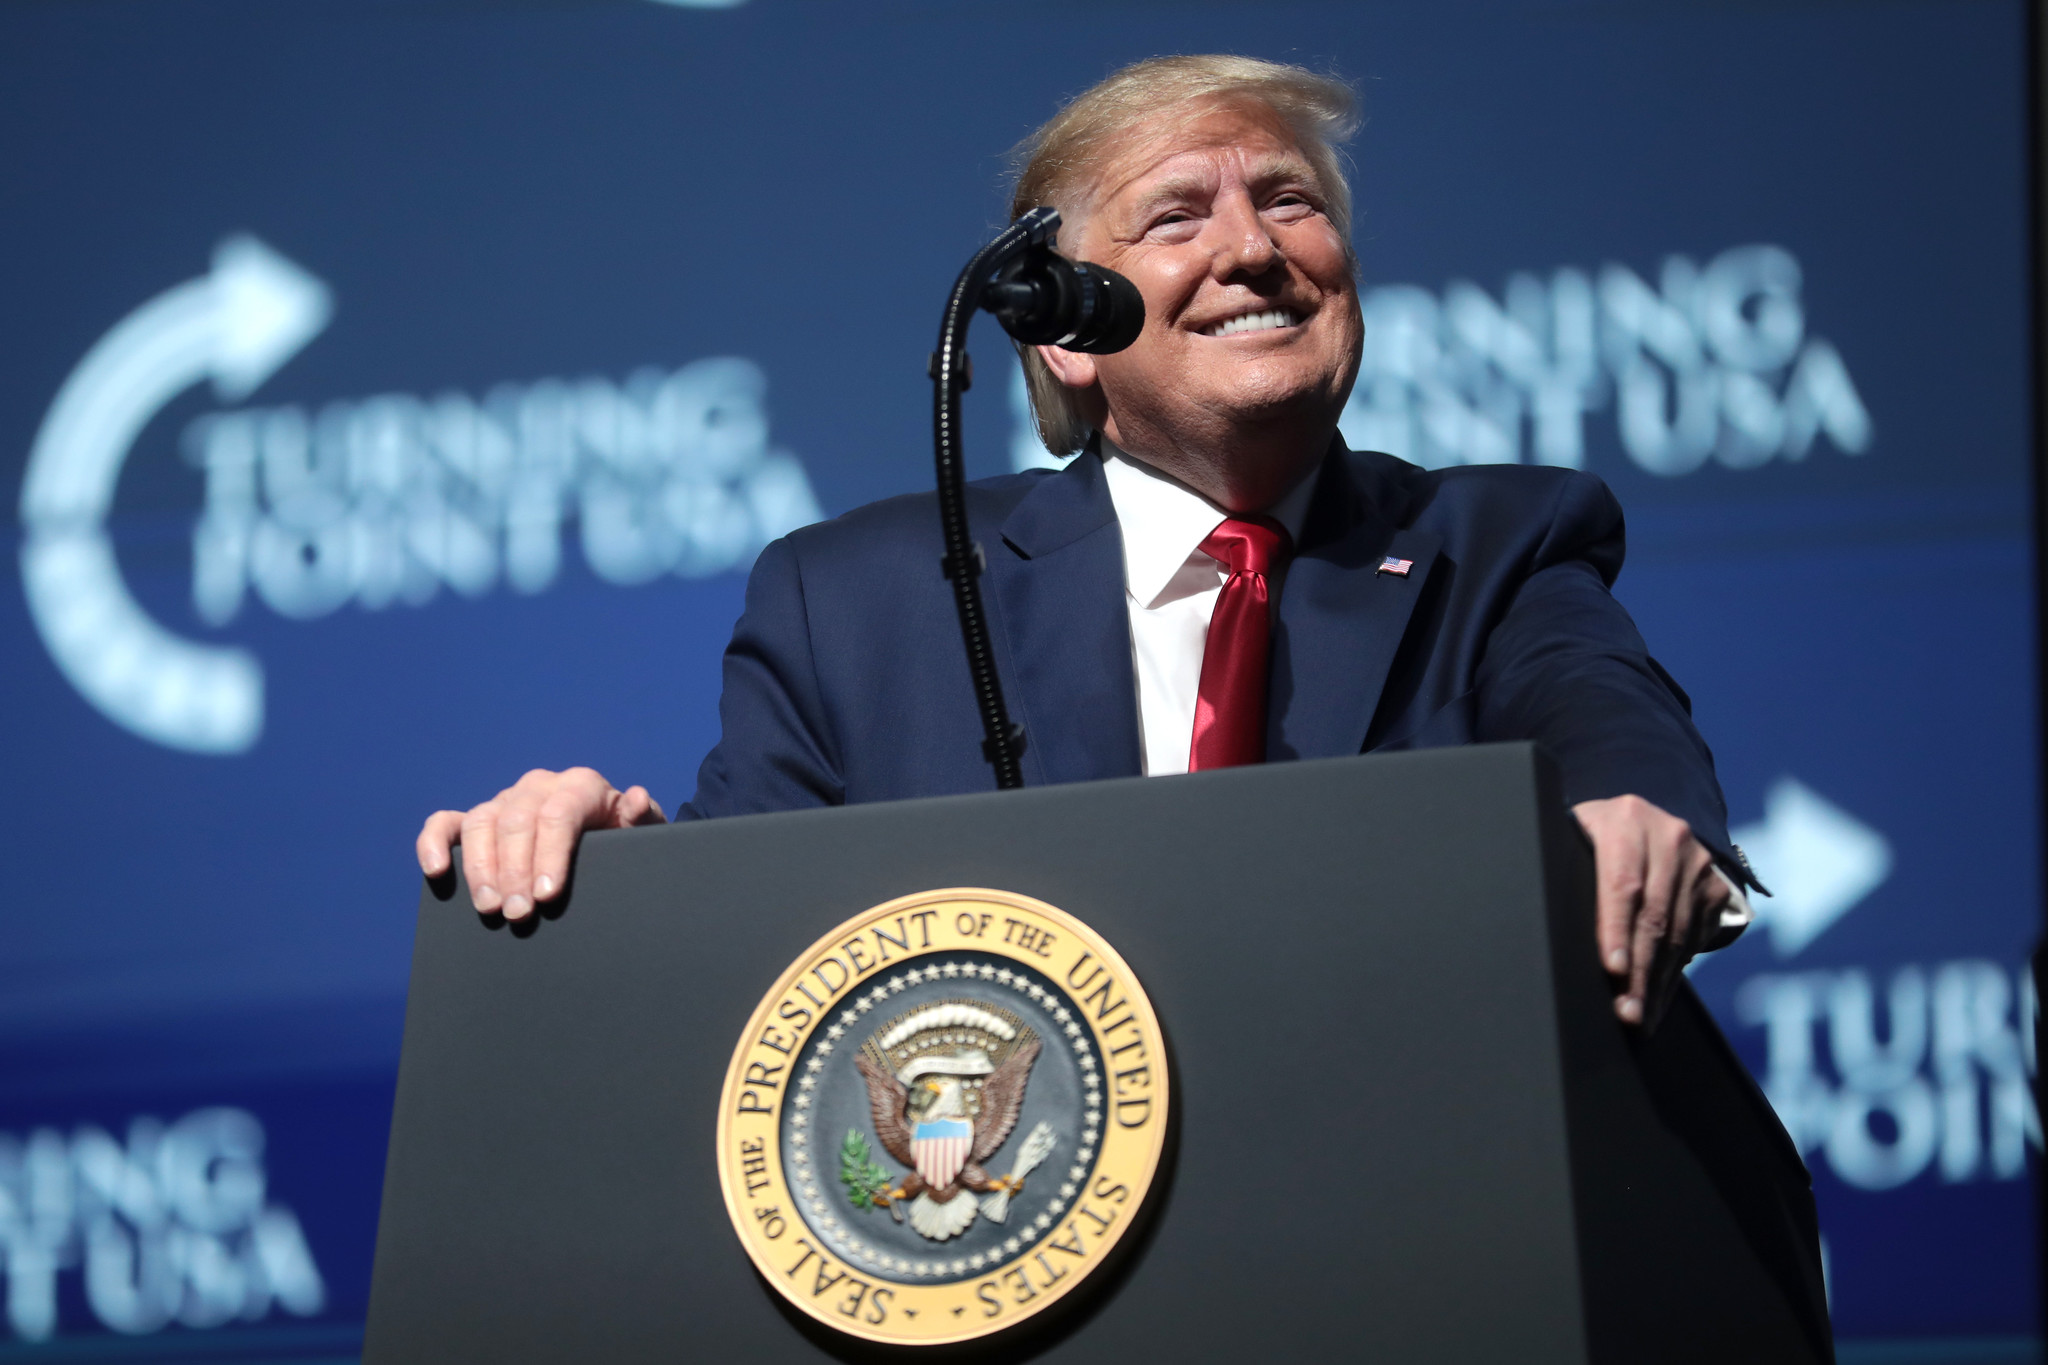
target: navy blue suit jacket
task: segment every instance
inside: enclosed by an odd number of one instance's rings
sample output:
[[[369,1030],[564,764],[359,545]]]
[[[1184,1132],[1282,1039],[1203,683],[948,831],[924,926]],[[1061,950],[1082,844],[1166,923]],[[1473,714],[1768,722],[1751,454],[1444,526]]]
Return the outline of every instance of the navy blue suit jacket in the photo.
[[[1270,687],[1268,756],[1272,761],[1499,740],[1539,740],[1559,762],[1569,802],[1634,793],[1681,817],[1737,876],[1710,752],[1691,723],[1686,695],[1651,657],[1631,620],[1609,591],[1625,555],[1622,510],[1597,477],[1553,468],[1490,466],[1424,471],[1385,454],[1348,452],[1339,443],[1324,464],[1280,599]],[[706,760],[684,818],[993,790],[949,585],[942,576],[934,497],[918,494],[883,501],[793,533],[760,555],[725,663],[721,740]],[[1064,470],[991,478],[968,487],[971,527],[989,559],[983,583],[999,670],[1012,713],[1028,734],[1022,765],[1027,786],[1139,775],[1142,763],[1120,532],[1099,459],[1084,454]],[[1388,554],[1414,562],[1406,578],[1376,571]]]

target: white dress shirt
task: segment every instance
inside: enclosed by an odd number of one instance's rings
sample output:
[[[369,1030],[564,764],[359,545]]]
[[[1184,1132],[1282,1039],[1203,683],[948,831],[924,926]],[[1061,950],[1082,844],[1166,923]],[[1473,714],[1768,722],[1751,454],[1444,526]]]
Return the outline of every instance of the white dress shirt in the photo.
[[[1210,619],[1229,570],[1198,547],[1230,514],[1187,486],[1103,441],[1105,476],[1122,534],[1144,771],[1147,776],[1187,772],[1202,661]],[[1313,469],[1267,513],[1298,540],[1317,470]],[[1285,565],[1269,577],[1270,600],[1277,605]]]
[[[1202,660],[1210,621],[1228,569],[1198,547],[1230,515],[1193,489],[1118,449],[1105,438],[1101,444],[1106,480],[1121,530],[1144,773],[1148,776],[1188,772]],[[1319,465],[1266,512],[1298,543]],[[1716,946],[1731,940],[1752,920],[1752,910],[1741,889],[1716,869],[1731,894],[1715,938]],[[1278,606],[1285,566],[1270,576],[1270,601]]]

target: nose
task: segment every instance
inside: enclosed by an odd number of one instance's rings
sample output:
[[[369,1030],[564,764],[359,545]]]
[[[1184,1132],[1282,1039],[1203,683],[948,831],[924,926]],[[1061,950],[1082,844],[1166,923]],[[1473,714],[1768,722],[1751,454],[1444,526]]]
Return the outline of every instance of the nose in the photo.
[[[1281,260],[1281,252],[1249,194],[1240,189],[1224,198],[1212,211],[1208,228],[1214,239],[1211,257],[1211,274],[1218,283],[1229,283],[1234,277],[1263,275]]]

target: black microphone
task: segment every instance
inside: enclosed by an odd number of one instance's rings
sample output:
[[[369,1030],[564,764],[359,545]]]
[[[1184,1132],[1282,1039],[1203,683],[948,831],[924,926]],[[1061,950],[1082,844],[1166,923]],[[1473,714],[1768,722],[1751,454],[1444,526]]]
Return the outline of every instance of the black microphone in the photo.
[[[1049,345],[1092,354],[1111,354],[1127,348],[1139,337],[1146,312],[1141,295],[1129,279],[1098,265],[1066,260],[1044,245],[1034,246],[1003,267],[983,292],[979,307],[992,313],[1015,340],[1028,345]]]

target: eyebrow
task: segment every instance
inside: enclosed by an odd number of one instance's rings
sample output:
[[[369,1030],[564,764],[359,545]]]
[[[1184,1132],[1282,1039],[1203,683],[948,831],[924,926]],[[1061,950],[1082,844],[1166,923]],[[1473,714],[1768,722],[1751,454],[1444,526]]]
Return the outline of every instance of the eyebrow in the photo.
[[[1320,187],[1312,167],[1302,157],[1288,155],[1266,156],[1251,167],[1246,180],[1256,188],[1280,181],[1297,180],[1320,193]],[[1207,191],[1211,182],[1206,175],[1183,174],[1172,176],[1156,184],[1130,206],[1131,213],[1141,216],[1162,204],[1195,196]]]

